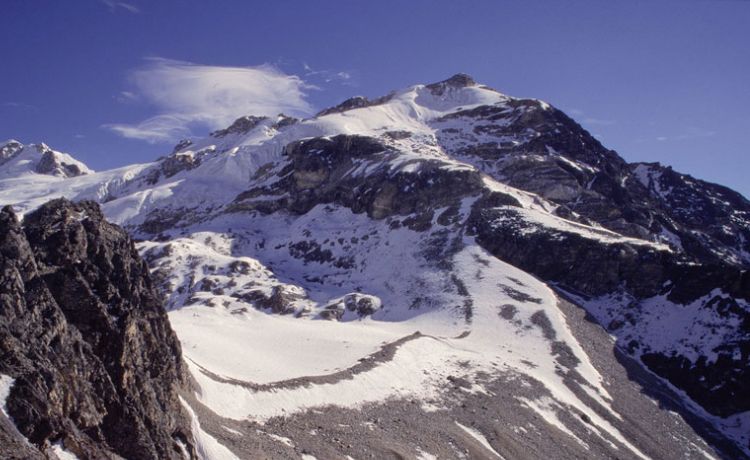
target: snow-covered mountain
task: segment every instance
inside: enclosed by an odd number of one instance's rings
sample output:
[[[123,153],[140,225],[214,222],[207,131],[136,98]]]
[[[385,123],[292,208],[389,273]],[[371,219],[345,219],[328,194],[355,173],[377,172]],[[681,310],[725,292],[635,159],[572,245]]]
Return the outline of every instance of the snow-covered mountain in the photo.
[[[51,174],[20,157],[40,148],[6,143],[0,168],[0,203],[11,204],[21,215],[56,197],[98,201],[107,217],[133,234],[164,296],[196,389],[183,397],[192,414],[196,442],[207,458],[314,457],[495,458],[672,458],[750,456],[750,202],[733,191],[680,174],[658,164],[628,164],[557,109],[539,100],[511,98],[460,74],[440,83],[414,86],[372,101],[358,96],[308,119],[248,116],[204,138],[181,141],[170,154],[154,162],[95,173],[73,159],[54,154],[63,171],[75,164],[80,174]]]
[[[24,145],[13,139],[0,144],[0,178],[6,179],[11,178],[19,178],[31,174],[40,174],[63,178],[73,177],[93,173],[88,167],[68,154],[52,150],[45,143]]]

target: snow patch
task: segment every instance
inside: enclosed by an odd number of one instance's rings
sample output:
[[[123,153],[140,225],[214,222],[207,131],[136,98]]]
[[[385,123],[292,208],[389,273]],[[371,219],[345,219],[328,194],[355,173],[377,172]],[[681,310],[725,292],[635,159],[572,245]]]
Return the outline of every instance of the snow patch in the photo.
[[[64,449],[61,442],[58,441],[52,445],[52,452],[57,456],[59,460],[79,460],[78,456]]]
[[[196,446],[197,455],[200,460],[238,460],[240,459],[227,448],[221,444],[217,440],[202,429],[197,416],[188,403],[180,396],[180,401],[187,412],[191,420],[191,426],[192,432]]]
[[[462,424],[455,420],[455,424],[465,432],[481,444],[488,451],[498,458],[503,459],[505,458],[495,450],[491,445],[485,436],[479,431],[473,428],[471,428]]]
[[[7,407],[7,400],[10,394],[10,392],[15,381],[12,377],[2,374],[0,374],[0,410],[6,417],[10,418],[8,414]]]

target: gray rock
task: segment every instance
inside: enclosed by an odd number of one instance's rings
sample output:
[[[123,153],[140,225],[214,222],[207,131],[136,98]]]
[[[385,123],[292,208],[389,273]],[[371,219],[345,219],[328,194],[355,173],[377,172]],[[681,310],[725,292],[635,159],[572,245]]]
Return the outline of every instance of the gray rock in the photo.
[[[178,390],[187,386],[179,345],[151,283],[147,268],[125,231],[105,221],[98,206],[93,202],[72,203],[62,199],[50,202],[26,217],[22,228],[9,206],[0,211],[0,295],[2,306],[0,313],[0,373],[16,379],[6,405],[13,425],[1,414],[0,433],[17,445],[25,438],[31,443],[19,451],[11,442],[0,445],[0,456],[8,459],[28,451],[29,458],[38,457],[51,443],[62,442],[65,449],[83,458],[106,458],[181,459],[180,443],[192,452],[191,430],[177,396]]]

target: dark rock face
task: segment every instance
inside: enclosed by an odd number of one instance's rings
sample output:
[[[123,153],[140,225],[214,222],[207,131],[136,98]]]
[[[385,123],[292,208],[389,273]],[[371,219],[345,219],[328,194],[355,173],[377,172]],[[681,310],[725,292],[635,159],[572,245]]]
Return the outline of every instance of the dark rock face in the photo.
[[[50,202],[27,216],[22,228],[9,206],[0,212],[0,300],[0,373],[16,379],[7,402],[8,414],[22,436],[29,440],[28,451],[47,449],[51,443],[62,442],[65,449],[84,458],[182,459],[181,448],[193,451],[189,423],[182,411],[177,392],[186,382],[181,360],[180,347],[151,283],[146,265],[139,257],[130,239],[122,229],[105,221],[97,205],[91,202],[75,204],[62,199]],[[19,439],[8,422],[0,425],[3,438]],[[0,446],[0,455],[12,459],[16,448],[5,443]]]
[[[324,310],[320,313],[320,317],[324,319],[335,320],[341,320],[346,311],[352,312],[361,318],[375,314],[380,307],[375,303],[371,297],[357,293],[351,293],[346,295],[338,302],[326,306]]]
[[[232,134],[242,134],[248,132],[257,126],[263,121],[267,119],[267,117],[261,116],[262,117],[248,115],[238,118],[234,123],[227,128],[215,131],[211,133],[211,136],[219,138]]]
[[[160,166],[162,174],[167,178],[171,177],[180,172],[193,169],[201,164],[201,157],[199,157],[187,154],[178,154],[174,154],[167,157],[162,161]]]
[[[177,143],[173,149],[173,154],[185,149],[192,145],[193,145],[193,141],[189,139],[182,139]]]
[[[258,308],[265,309],[270,309],[273,313],[288,314],[295,311],[291,303],[295,300],[300,299],[299,295],[288,291],[281,286],[274,286],[270,295],[265,294],[262,290],[253,290],[246,293],[234,296],[237,298],[254,305]]]
[[[701,357],[696,364],[681,356],[667,356],[655,353],[645,353],[640,359],[655,373],[669,380],[680,382],[679,387],[685,391],[689,396],[713,414],[723,417],[727,417],[750,409],[750,385],[748,381],[750,377],[747,371],[737,373],[738,362],[727,355],[720,355],[717,362],[708,363],[705,357]],[[742,361],[746,362],[750,353],[750,341],[739,344],[743,356]]]
[[[69,164],[59,160],[53,151],[49,150],[45,150],[43,153],[41,158],[35,169],[37,173],[66,177],[74,177],[86,174],[75,164]]]
[[[447,169],[442,161],[420,161],[417,170],[393,170],[388,162],[399,154],[376,139],[359,136],[338,135],[332,138],[318,138],[290,143],[285,150],[290,162],[281,173],[282,178],[270,187],[249,190],[238,196],[231,210],[258,210],[262,212],[272,212],[284,208],[296,213],[305,213],[320,203],[335,203],[349,208],[356,213],[366,212],[371,218],[380,219],[391,216],[410,216],[402,222],[411,228],[424,230],[429,227],[435,210],[442,207],[457,207],[462,197],[480,195],[482,186],[481,174],[468,169],[456,170]],[[261,196],[279,196],[279,200],[258,202],[252,199]],[[369,172],[365,175],[356,173],[357,166],[367,167]],[[506,197],[506,202],[514,203],[514,198]]]
[[[372,106],[381,104],[389,100],[393,97],[393,93],[388,95],[371,100],[363,96],[356,96],[348,99],[338,105],[323,110],[317,113],[315,117],[319,117],[335,113],[342,113],[350,110]]]
[[[657,163],[636,163],[629,166],[633,174],[632,178],[637,180],[647,188],[649,196],[664,215],[660,216],[663,228],[679,236],[680,242],[685,252],[690,253],[703,260],[716,260],[750,268],[750,201],[737,192],[722,186],[706,182],[678,172]]]
[[[273,128],[278,130],[295,124],[299,122],[299,119],[285,115],[283,113],[278,115],[278,121],[272,125]]]
[[[470,233],[476,235],[478,242],[494,255],[522,269],[545,279],[593,296],[606,294],[617,289],[624,283],[636,294],[644,297],[658,294],[666,277],[665,267],[669,254],[651,247],[621,243],[608,244],[573,233],[543,230],[534,231],[511,207],[485,207],[480,203],[473,210],[470,222]],[[500,218],[502,225],[495,224]]]
[[[470,76],[466,74],[461,73],[454,75],[448,79],[443,81],[427,85],[425,86],[435,95],[442,95],[447,88],[460,88],[477,85],[476,81]]]

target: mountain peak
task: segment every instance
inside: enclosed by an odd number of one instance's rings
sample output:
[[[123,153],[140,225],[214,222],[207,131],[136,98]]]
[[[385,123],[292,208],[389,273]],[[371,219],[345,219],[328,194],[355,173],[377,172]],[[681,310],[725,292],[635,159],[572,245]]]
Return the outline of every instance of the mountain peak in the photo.
[[[4,147],[11,144],[21,144],[21,142],[17,140],[16,139],[10,138],[0,144],[0,148]]]
[[[44,143],[24,144],[14,140],[9,140],[0,145],[0,177],[16,177],[30,172],[64,178],[79,176],[93,172],[86,165],[67,154],[54,150]]]
[[[213,137],[223,137],[229,134],[247,133],[248,132],[257,126],[269,117],[264,116],[260,116],[246,115],[248,116],[243,116],[237,119],[227,128],[215,131],[210,134]]]
[[[440,95],[448,88],[452,88],[457,89],[471,87],[477,85],[477,83],[472,77],[467,74],[462,73],[458,73],[445,80],[438,82],[426,85],[426,88],[430,90],[433,94]]]
[[[18,141],[13,139],[10,139],[0,144],[0,164],[1,164],[13,157],[23,148],[23,144]]]
[[[449,78],[440,82],[434,83],[427,87],[440,85],[446,86],[459,87],[457,88],[473,86],[477,85],[477,83],[470,75],[463,73],[457,73]]]

